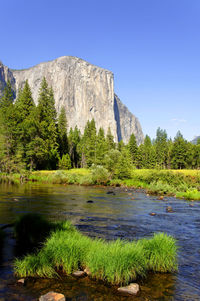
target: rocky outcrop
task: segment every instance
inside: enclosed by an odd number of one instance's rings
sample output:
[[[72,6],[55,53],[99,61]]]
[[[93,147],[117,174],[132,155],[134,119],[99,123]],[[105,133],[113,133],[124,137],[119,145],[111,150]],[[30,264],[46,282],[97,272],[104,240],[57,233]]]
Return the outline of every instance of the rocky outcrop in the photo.
[[[135,134],[138,144],[143,141],[143,133],[139,122],[135,116],[125,107],[114,93],[114,84],[113,73],[105,69],[93,65],[77,57],[65,56],[49,62],[45,62],[28,69],[22,70],[13,70],[12,72],[6,67],[13,76],[15,83],[15,88],[17,92],[23,86],[27,78],[32,91],[34,101],[37,103],[39,88],[43,77],[45,77],[48,83],[54,90],[55,103],[58,113],[63,105],[65,107],[67,114],[68,126],[73,128],[77,125],[79,129],[83,132],[87,120],[94,118],[96,124],[97,130],[102,126],[107,133],[109,126],[116,142],[122,140],[127,143],[131,134]],[[2,82],[6,80],[5,75]]]
[[[128,143],[131,134],[133,133],[135,136],[138,144],[140,144],[143,142],[144,138],[141,126],[138,119],[131,113],[128,109],[120,100],[116,94],[114,96],[114,108],[117,127],[118,141],[122,140],[126,143]]]
[[[11,85],[13,89],[14,94],[15,92],[15,79],[13,75],[13,74],[9,68],[3,65],[1,61],[0,62],[0,96],[1,98],[2,94],[7,82],[10,81]]]

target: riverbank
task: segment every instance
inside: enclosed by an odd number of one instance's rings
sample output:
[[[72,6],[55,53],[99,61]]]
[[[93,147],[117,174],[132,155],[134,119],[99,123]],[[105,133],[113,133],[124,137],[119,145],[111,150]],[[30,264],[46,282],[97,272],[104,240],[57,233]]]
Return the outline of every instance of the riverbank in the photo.
[[[23,232],[23,236],[31,237],[31,241],[38,239],[38,228],[41,224],[41,229],[40,238],[42,233],[47,236],[47,239],[36,242],[40,244],[44,241],[42,248],[35,254],[28,255],[21,259],[17,259],[14,264],[16,277],[41,277],[52,278],[57,277],[60,273],[69,275],[78,270],[84,270],[91,278],[109,283],[113,285],[118,285],[127,284],[139,277],[144,277],[148,271],[159,272],[173,272],[177,271],[177,248],[175,239],[169,235],[162,233],[158,233],[149,239],[140,239],[136,241],[127,242],[119,239],[118,240],[109,242],[101,239],[93,238],[84,235],[80,232],[69,222],[51,223],[37,217],[37,215],[28,215],[23,217],[17,222],[16,232],[17,238]],[[49,230],[49,236],[47,233],[47,227]],[[24,239],[21,237],[20,243]],[[34,220],[35,227],[32,222]],[[42,227],[45,224],[44,230]]]
[[[144,188],[149,193],[153,194],[174,196],[178,198],[184,198],[190,200],[200,200],[200,171],[196,170],[163,170],[135,169],[131,170],[131,175],[129,179],[118,179],[111,177],[108,171],[104,167],[98,166],[91,169],[78,169],[50,171],[40,171],[28,172],[22,175],[18,174],[0,174],[0,182],[18,183],[23,183],[27,181],[33,182],[57,184],[62,184],[66,185],[68,184],[91,185],[119,186],[123,186],[135,188]]]

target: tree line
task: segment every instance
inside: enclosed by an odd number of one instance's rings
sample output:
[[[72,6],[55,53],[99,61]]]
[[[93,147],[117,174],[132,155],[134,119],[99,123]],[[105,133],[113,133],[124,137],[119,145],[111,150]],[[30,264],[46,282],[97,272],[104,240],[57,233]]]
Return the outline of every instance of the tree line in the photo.
[[[82,135],[77,126],[73,129],[68,130],[65,107],[62,107],[58,116],[55,107],[55,103],[53,90],[49,87],[45,78],[43,78],[40,88],[36,107],[33,100],[31,90],[27,80],[23,89],[19,90],[16,101],[14,103],[14,94],[10,83],[8,82],[0,99],[0,170],[9,173],[24,170],[39,170],[64,169],[84,167],[91,167],[93,164],[105,166],[109,171],[117,176],[122,177],[126,175],[132,166],[136,168],[168,168],[166,169],[200,168],[200,141],[195,145],[185,140],[179,131],[174,140],[168,139],[166,131],[158,128],[156,135],[156,139],[152,141],[149,136],[145,136],[144,143],[138,146],[134,134],[131,135],[128,144],[125,145],[122,141],[115,143],[110,129],[105,133],[103,127],[97,131],[94,119],[87,122]]]

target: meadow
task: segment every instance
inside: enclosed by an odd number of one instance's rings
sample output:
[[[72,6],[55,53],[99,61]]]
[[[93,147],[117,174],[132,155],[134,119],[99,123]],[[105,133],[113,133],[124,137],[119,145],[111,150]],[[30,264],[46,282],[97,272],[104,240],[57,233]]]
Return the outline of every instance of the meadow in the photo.
[[[121,179],[111,176],[107,169],[101,166],[96,166],[89,169],[83,168],[66,170],[46,171],[39,171],[27,172],[22,176],[19,174],[0,174],[0,182],[18,183],[22,183],[27,181],[32,182],[59,184],[67,185],[68,184],[91,185],[120,186],[124,186],[129,187],[146,189],[147,193],[162,195],[169,195],[190,200],[200,200],[200,170],[175,170],[137,169],[131,169],[129,178]]]

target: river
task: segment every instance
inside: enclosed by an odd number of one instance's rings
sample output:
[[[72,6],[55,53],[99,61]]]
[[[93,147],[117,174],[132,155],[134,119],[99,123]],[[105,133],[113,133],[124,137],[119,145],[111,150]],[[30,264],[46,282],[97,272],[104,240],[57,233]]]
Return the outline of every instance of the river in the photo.
[[[166,300],[193,301],[200,300],[200,202],[190,202],[166,196],[163,201],[154,196],[147,196],[144,192],[132,190],[125,191],[120,188],[86,187],[82,186],[46,185],[31,184],[17,185],[0,184],[0,226],[15,222],[16,217],[24,213],[33,212],[41,213],[51,220],[58,220],[69,219],[82,232],[92,237],[98,237],[110,240],[119,238],[129,240],[152,236],[153,232],[165,232],[176,237],[179,248],[178,255],[179,271],[174,274],[150,274],[144,279],[139,280],[141,291],[138,297],[126,297],[119,294],[114,287],[93,281],[87,277],[79,279],[68,277],[53,280],[43,279],[29,279],[24,287],[17,285],[13,273],[12,263],[15,256],[15,241],[13,235],[12,228],[5,228],[6,237],[0,260],[0,301],[37,300],[40,295],[53,290],[63,293],[68,301],[87,301],[91,300],[100,301],[117,301],[132,300],[139,301]],[[167,206],[172,206],[174,212],[170,213],[166,211]],[[150,216],[150,212],[155,212],[156,216]],[[111,189],[115,194],[107,194]]]

